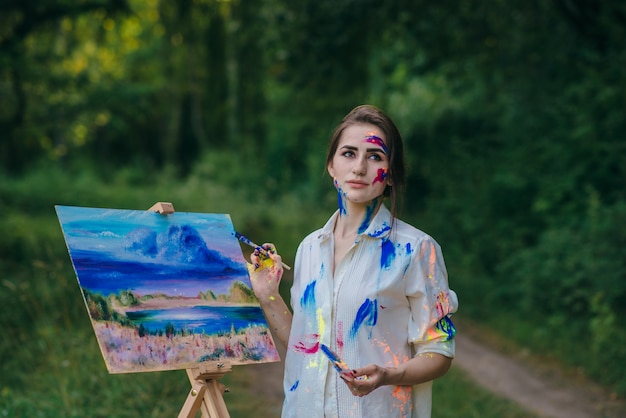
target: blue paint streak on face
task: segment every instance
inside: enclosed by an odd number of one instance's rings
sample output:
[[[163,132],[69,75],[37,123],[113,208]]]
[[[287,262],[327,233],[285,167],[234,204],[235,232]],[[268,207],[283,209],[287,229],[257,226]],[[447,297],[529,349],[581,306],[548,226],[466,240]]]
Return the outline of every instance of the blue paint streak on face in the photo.
[[[297,388],[299,384],[299,379],[298,382],[297,380],[289,390],[291,392],[295,391]]]
[[[362,233],[366,230],[370,223],[373,217],[375,210],[378,205],[378,201],[376,198],[371,204],[367,206],[366,211],[366,213],[363,221],[358,230],[358,233]]]
[[[371,135],[367,137],[366,138],[366,142],[372,143],[377,145],[380,146],[385,154],[388,154],[388,149],[383,140],[379,137],[375,135]]]
[[[355,337],[359,329],[363,324],[371,326],[375,326],[377,322],[377,300],[371,300],[367,298],[360,307],[356,315],[356,317],[351,329],[350,334],[351,337]]]
[[[395,247],[392,241],[388,239],[383,239],[381,246],[382,246],[381,251],[381,269],[388,269],[391,265],[392,261],[394,260],[396,255],[395,252]]]
[[[311,307],[315,307],[316,303],[315,294],[315,289],[317,281],[315,280],[308,284],[304,291],[300,301],[300,305],[304,308]]]

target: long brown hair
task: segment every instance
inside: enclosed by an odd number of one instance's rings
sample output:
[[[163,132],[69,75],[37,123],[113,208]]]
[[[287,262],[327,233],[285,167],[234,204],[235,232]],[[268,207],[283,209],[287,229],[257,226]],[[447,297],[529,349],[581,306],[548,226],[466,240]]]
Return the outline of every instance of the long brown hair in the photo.
[[[403,141],[399,131],[389,116],[386,115],[382,110],[370,105],[362,105],[356,107],[345,116],[342,121],[336,128],[331,138],[327,154],[326,164],[327,168],[332,161],[342,135],[347,127],[357,124],[371,124],[376,126],[384,133],[385,139],[385,144],[388,150],[389,166],[388,177],[391,185],[387,186],[383,195],[388,198],[389,196],[392,216],[395,220],[398,203],[398,197],[405,183],[405,169],[404,162]]]

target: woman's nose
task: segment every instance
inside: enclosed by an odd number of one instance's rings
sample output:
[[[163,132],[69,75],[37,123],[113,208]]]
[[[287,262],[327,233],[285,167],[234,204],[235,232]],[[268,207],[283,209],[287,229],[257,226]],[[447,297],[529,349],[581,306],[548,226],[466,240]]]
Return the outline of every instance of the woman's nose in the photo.
[[[359,158],[354,162],[353,169],[353,173],[357,175],[362,175],[366,174],[367,168],[367,164],[365,159],[361,158]]]

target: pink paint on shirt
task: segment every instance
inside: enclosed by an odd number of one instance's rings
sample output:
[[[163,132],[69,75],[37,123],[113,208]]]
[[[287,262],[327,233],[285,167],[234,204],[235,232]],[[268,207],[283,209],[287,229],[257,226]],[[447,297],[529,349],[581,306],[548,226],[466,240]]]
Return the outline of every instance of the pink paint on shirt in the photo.
[[[295,344],[294,343],[293,349],[298,352],[301,352],[307,354],[313,354],[318,352],[320,347],[319,338],[319,334],[311,334],[303,336],[302,340]]]
[[[339,321],[337,325],[337,329],[336,346],[340,353],[343,349],[344,345],[343,326],[343,322]]]

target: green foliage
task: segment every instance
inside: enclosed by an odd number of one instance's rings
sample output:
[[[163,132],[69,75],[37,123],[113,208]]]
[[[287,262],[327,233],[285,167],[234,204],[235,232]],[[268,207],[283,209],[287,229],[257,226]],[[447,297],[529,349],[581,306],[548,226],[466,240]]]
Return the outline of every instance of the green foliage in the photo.
[[[502,265],[498,277],[507,278],[509,286],[507,301],[515,312],[541,325],[532,341],[536,349],[551,351],[572,365],[585,364],[587,372],[596,379],[606,384],[615,386],[617,391],[624,393],[623,371],[619,368],[607,372],[600,359],[607,355],[619,362],[626,361],[626,334],[615,323],[616,318],[626,315],[625,305],[626,297],[626,256],[625,252],[626,234],[622,229],[614,226],[626,223],[626,212],[624,204],[601,207],[592,193],[587,214],[577,226],[547,229],[541,236],[537,245],[520,251],[510,257]],[[571,340],[588,340],[587,351],[572,350]],[[528,334],[520,333],[519,340],[527,338]],[[589,349],[596,355],[589,356]]]
[[[443,246],[453,288],[459,293],[462,312],[501,328],[529,347],[561,358],[626,394],[623,366],[605,374],[600,353],[607,353],[619,364],[626,364],[625,333],[615,322],[626,314],[626,236],[622,226],[626,221],[626,119],[624,27],[626,5],[614,0],[598,6],[585,1],[521,2],[464,0],[457,2],[397,1],[393,2],[306,0],[297,3],[277,0],[252,3],[209,0],[180,2],[96,0],[49,2],[4,2],[0,18],[0,126],[4,135],[0,150],[1,267],[16,274],[2,279],[0,297],[7,312],[22,312],[25,324],[37,324],[30,335],[25,327],[3,326],[10,338],[23,344],[30,338],[55,344],[41,334],[52,333],[57,323],[71,324],[85,312],[65,300],[79,295],[53,208],[54,204],[142,209],[157,201],[172,201],[178,211],[229,213],[237,229],[256,242],[273,241],[289,265],[302,236],[321,225],[335,208],[335,194],[324,168],[325,146],[333,128],[351,107],[367,101],[388,110],[404,135],[409,175],[401,216],[434,236]],[[39,369],[44,349],[37,345],[31,354],[19,353],[18,360]],[[24,399],[17,396],[16,411],[33,412]],[[288,272],[280,290],[287,296],[292,272]],[[0,354],[6,359],[11,350],[1,347]]]

